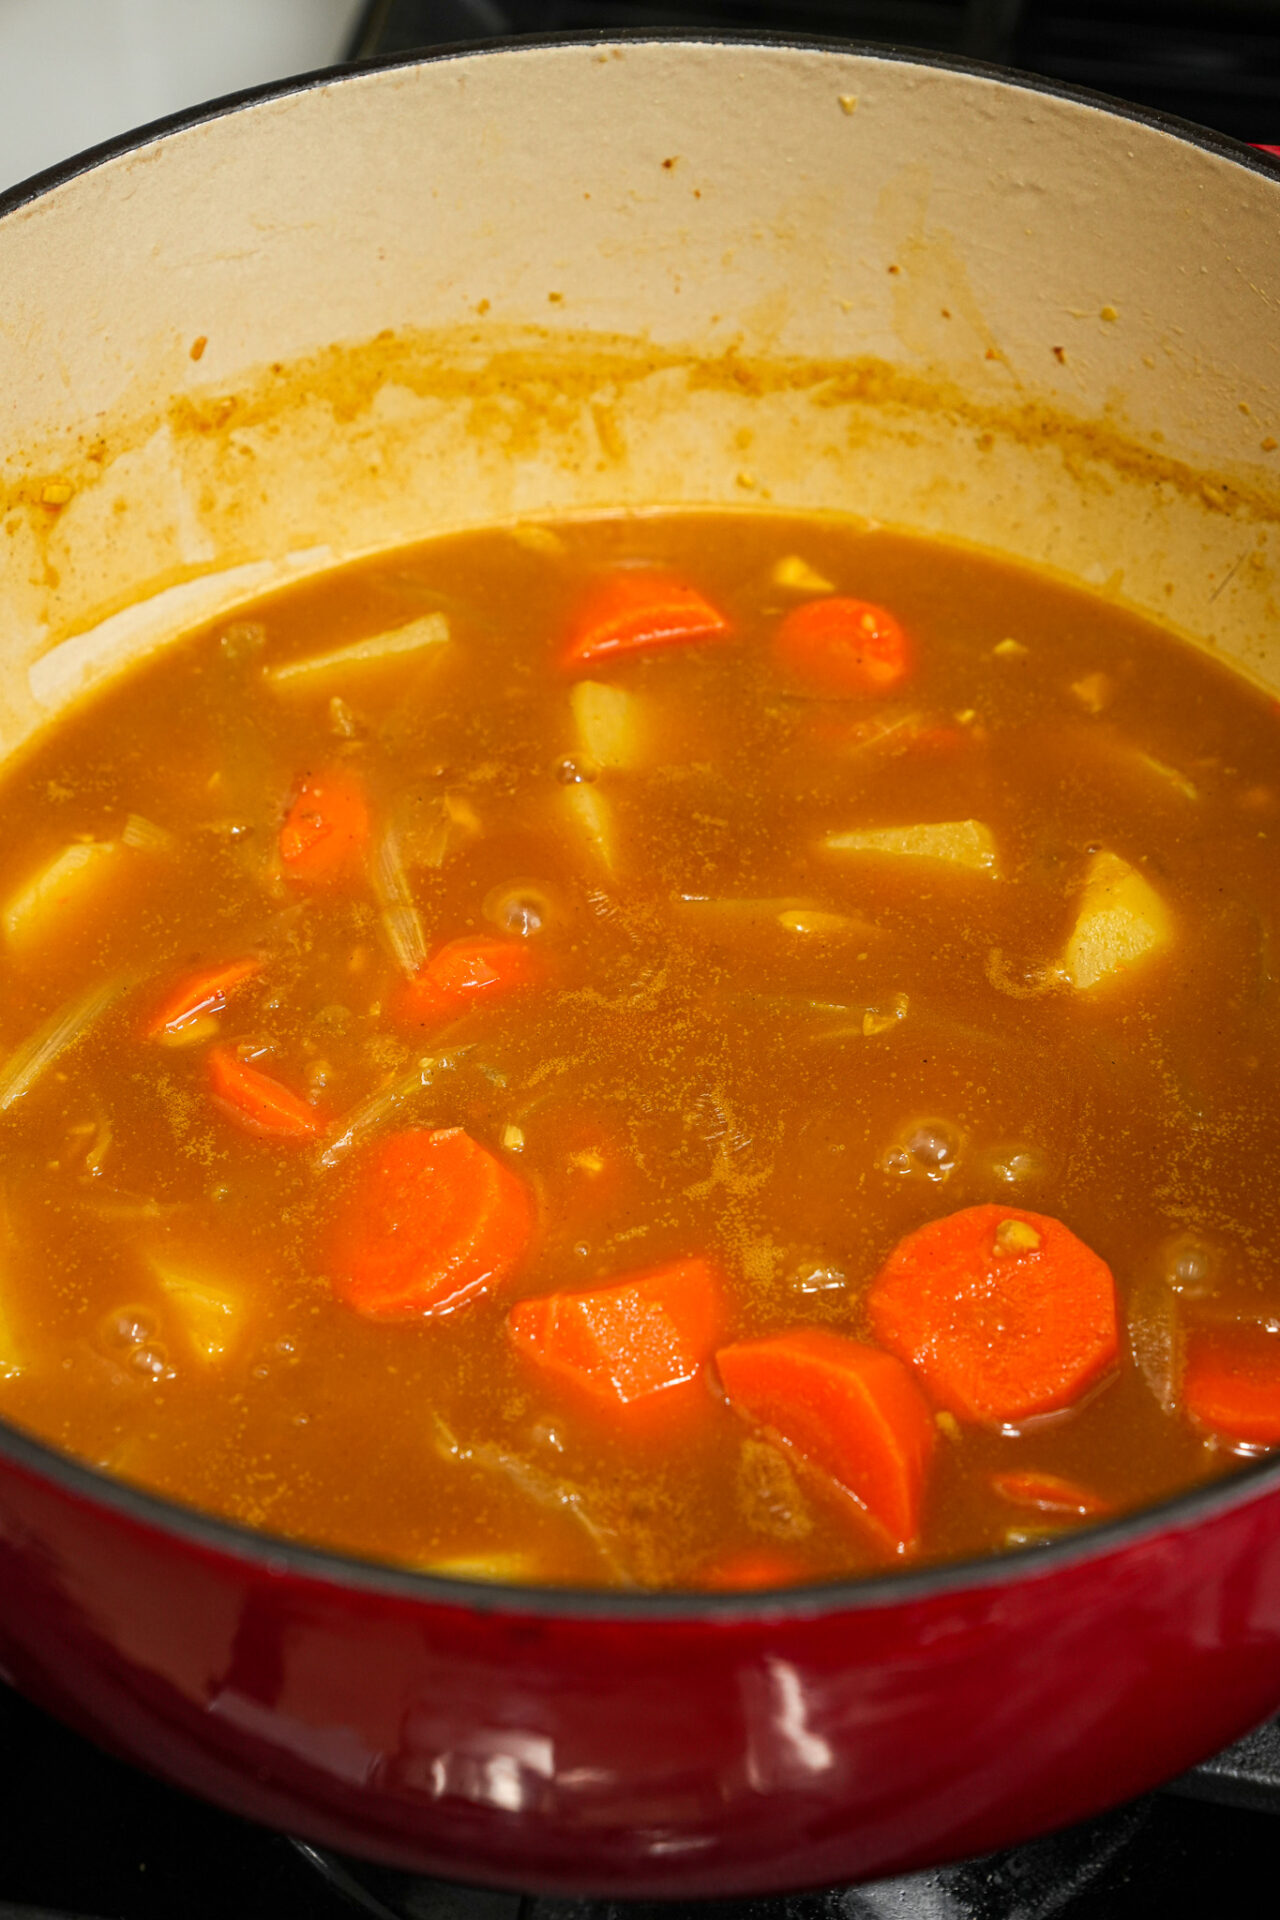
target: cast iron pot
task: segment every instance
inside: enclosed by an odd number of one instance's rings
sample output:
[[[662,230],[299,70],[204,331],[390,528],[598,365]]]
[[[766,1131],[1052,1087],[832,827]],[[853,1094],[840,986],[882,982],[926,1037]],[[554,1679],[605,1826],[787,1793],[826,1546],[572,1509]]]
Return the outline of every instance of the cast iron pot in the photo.
[[[0,748],[7,752],[125,662],[280,580],[430,532],[522,514],[727,502],[838,510],[985,546],[1112,593],[1279,687],[1277,418],[1280,414],[1280,171],[1231,142],[998,74],[809,43],[635,39],[523,45],[319,76],[213,106],[76,161],[0,204]],[[493,1588],[361,1565],[202,1519],[0,1429],[0,1648],[14,1683],[84,1732],[188,1788],[298,1835],[456,1879],[639,1896],[720,1894],[843,1882],[1005,1845],[1142,1791],[1238,1735],[1280,1702],[1280,1464],[1254,1463],[1232,1481],[1019,1557],[771,1596],[595,1595]]]

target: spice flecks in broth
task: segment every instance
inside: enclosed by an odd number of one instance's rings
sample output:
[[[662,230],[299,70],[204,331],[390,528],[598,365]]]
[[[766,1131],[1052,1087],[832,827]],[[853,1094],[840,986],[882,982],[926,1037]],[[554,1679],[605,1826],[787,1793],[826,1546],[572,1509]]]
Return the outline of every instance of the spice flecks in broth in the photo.
[[[1280,1148],[1257,1122],[1278,1087],[1276,714],[1242,682],[1114,607],[978,556],[827,520],[712,513],[623,517],[456,536],[298,585],[149,665],[41,738],[5,776],[0,1035],[0,1410],[56,1444],[162,1493],[269,1530],[403,1564],[550,1583],[711,1586],[787,1583],[1025,1545],[1181,1488],[1280,1438]]]

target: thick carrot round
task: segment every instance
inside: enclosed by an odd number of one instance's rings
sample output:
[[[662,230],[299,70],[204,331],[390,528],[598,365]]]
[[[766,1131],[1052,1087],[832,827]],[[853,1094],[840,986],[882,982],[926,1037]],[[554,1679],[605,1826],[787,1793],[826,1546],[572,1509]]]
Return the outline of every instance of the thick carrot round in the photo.
[[[206,1058],[207,1079],[214,1102],[226,1116],[247,1131],[282,1139],[300,1140],[315,1137],[327,1129],[329,1118],[277,1080],[241,1058],[232,1046],[212,1046]]]
[[[776,1336],[739,1342],[716,1353],[716,1366],[730,1406],[752,1425],[771,1431],[858,1502],[900,1554],[917,1545],[926,1477],[937,1436],[932,1412],[908,1371],[895,1357],[826,1329],[807,1328]]]
[[[342,878],[357,866],[367,851],[370,834],[370,815],[363,784],[352,768],[337,766],[314,775],[306,774],[298,782],[280,830],[278,845],[283,870],[291,879],[310,884],[323,884]]]
[[[630,1275],[608,1285],[576,1293],[557,1293],[520,1301],[508,1315],[508,1331],[514,1346],[544,1375],[599,1410],[615,1412],[662,1396],[666,1405],[676,1390],[696,1381],[713,1350],[722,1325],[722,1286],[706,1259],[692,1258]]]
[[[1058,1475],[1032,1470],[997,1473],[992,1479],[992,1487],[999,1496],[1013,1505],[1045,1513],[1071,1514],[1089,1518],[1101,1518],[1112,1511],[1110,1504],[1090,1488]]]
[[[810,600],[788,613],[775,632],[774,655],[788,673],[816,693],[835,698],[887,691],[907,676],[911,665],[911,650],[903,628],[892,613],[869,602],[838,596]]]
[[[460,1128],[441,1130],[406,1129],[383,1138],[361,1155],[333,1224],[328,1266],[336,1290],[351,1306],[374,1319],[443,1316],[503,1284],[515,1271],[528,1246],[533,1226],[533,1201],[522,1181]]]
[[[991,1204],[973,1207],[929,1223],[899,1242],[874,1282],[867,1303],[872,1331],[882,1344],[916,1369],[937,1404],[965,1420],[992,1425],[1014,1424],[1070,1406],[1115,1363],[1118,1349],[1116,1290],[1109,1267],[1059,1220],[1038,1214]]]
[[[560,663],[569,670],[617,656],[724,637],[731,631],[726,617],[695,588],[672,575],[636,569],[618,572],[602,584],[581,609]]]
[[[522,941],[466,936],[442,945],[419,971],[399,988],[392,1003],[392,1017],[402,1026],[430,1027],[445,1024],[478,1003],[499,998],[535,981],[539,970],[538,959]]]
[[[1183,1385],[1183,1400],[1188,1417],[1201,1428],[1246,1445],[1268,1447],[1280,1444],[1280,1339],[1259,1329],[1243,1329],[1199,1332],[1190,1340]]]
[[[255,955],[238,960],[205,967],[188,974],[172,988],[152,1013],[144,1030],[144,1038],[162,1040],[179,1035],[203,1016],[221,1011],[234,991],[262,970],[263,961]]]

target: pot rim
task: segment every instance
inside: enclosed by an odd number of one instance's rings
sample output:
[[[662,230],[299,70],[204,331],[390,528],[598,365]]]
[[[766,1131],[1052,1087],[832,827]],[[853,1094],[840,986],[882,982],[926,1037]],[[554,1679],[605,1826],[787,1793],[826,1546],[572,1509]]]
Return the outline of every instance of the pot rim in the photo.
[[[49,1445],[0,1418],[0,1474],[12,1467],[85,1505],[109,1511],[147,1532],[173,1536],[195,1550],[248,1564],[269,1578],[289,1578],[393,1600],[413,1600],[489,1614],[646,1622],[686,1623],[730,1617],[803,1619],[831,1614],[880,1610],[991,1589],[1002,1590],[1190,1532],[1235,1510],[1280,1492],[1280,1453],[1254,1459],[1228,1475],[1044,1544],[1017,1550],[793,1587],[725,1591],[535,1586],[461,1578],[370,1560],[246,1526],[125,1482]]]
[[[802,1587],[721,1592],[539,1587],[461,1579],[363,1559],[244,1526],[113,1478],[0,1418],[0,1462],[151,1532],[172,1535],[196,1550],[249,1563],[270,1578],[288,1577],[386,1598],[455,1606],[486,1614],[675,1623],[737,1619],[796,1619],[901,1606],[1040,1579],[1199,1526],[1280,1489],[1280,1453],[1251,1460],[1230,1475],[1037,1547]],[[1052,79],[958,56],[828,36],[703,29],[641,30],[506,36],[332,65],[230,93],[151,121],[94,145],[0,192],[0,220],[81,175],[163,137],[268,101],[368,75],[468,57],[574,46],[705,45],[839,53],[980,78],[1090,107],[1155,129],[1280,183],[1280,156],[1162,111]]]
[[[584,30],[505,36],[457,42],[357,61],[346,61],[234,91],[157,118],[87,148],[0,191],[0,219],[80,175],[163,137],[274,99],[381,72],[444,63],[458,58],[576,46],[680,44],[841,53],[889,63],[963,74],[1090,107],[1153,128],[1280,182],[1280,154],[1177,116],[1092,89],[984,61],[917,48],[824,35],[674,28],[670,29]]]

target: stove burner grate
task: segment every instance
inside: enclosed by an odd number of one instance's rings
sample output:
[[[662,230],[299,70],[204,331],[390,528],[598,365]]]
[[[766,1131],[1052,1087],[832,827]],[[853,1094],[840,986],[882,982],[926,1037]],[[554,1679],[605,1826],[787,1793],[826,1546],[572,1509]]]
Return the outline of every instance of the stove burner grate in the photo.
[[[1157,1794],[1094,1821],[986,1859],[853,1889],[707,1903],[627,1903],[504,1893],[428,1881],[296,1843],[197,1801],[102,1753],[0,1685],[0,1749],[14,1757],[0,1815],[0,1920],[362,1920],[691,1920],[971,1920],[1184,1920],[1257,1911],[1256,1887],[1272,1883],[1280,1806],[1280,1722],[1272,1722],[1178,1783],[1178,1791]]]
[[[851,1888],[763,1898],[709,1902],[692,1909],[709,1920],[1071,1920],[1088,1910],[1078,1903],[1109,1874],[1152,1818],[1154,1802],[1141,1801],[1079,1826],[982,1859]],[[511,1894],[424,1880],[412,1875],[349,1860],[302,1843],[296,1844],[329,1887],[371,1920],[672,1920],[691,1911],[691,1903],[639,1902]]]

